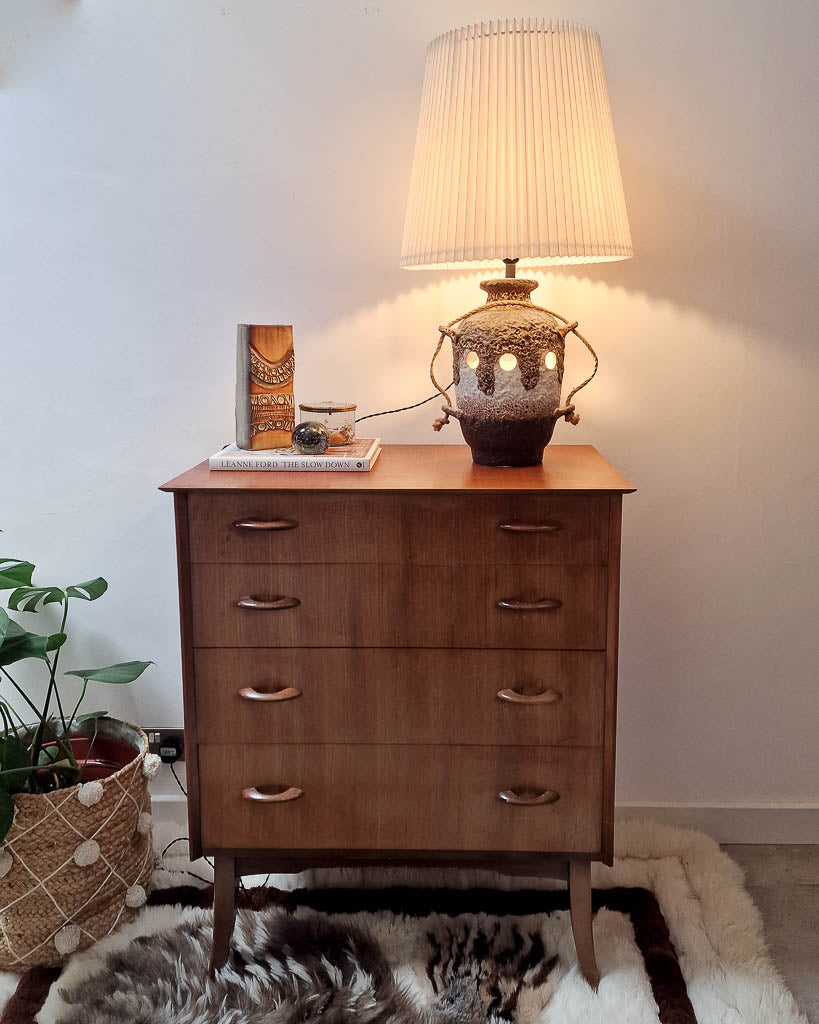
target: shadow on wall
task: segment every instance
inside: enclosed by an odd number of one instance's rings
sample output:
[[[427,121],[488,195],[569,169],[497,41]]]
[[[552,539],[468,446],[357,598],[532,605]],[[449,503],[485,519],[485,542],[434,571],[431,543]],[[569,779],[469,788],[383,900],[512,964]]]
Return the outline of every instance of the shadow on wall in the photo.
[[[633,261],[573,268],[573,275],[596,279],[671,301],[680,309],[695,311],[755,332],[770,332],[778,345],[791,346],[800,341],[804,326],[805,298],[815,287],[816,244],[789,234],[780,223],[753,218],[728,196],[718,196],[688,180],[677,179],[644,163],[632,160],[622,166],[635,251]]]

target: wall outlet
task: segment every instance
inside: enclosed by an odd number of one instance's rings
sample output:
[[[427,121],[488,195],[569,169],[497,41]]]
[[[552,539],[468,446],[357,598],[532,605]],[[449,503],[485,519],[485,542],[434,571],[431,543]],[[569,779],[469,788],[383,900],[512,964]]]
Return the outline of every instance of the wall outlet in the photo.
[[[167,741],[177,740],[181,745],[181,752],[176,760],[180,761],[184,761],[185,757],[184,742],[184,730],[182,727],[172,728],[168,727],[160,728],[156,728],[142,727],[148,736],[150,752],[162,756],[164,746],[166,754],[170,748]]]

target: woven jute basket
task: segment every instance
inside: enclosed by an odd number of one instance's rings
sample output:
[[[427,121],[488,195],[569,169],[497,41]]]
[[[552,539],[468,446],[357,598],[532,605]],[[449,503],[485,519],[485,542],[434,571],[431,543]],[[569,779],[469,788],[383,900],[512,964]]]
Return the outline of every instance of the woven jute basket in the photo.
[[[151,836],[149,778],[159,766],[159,758],[148,752],[148,740],[140,728],[110,719],[99,719],[99,733],[125,743],[134,749],[134,759],[108,778],[42,794],[19,794],[14,797],[15,811],[13,824],[0,850],[0,969],[20,972],[33,966],[57,966],[71,953],[86,948],[124,923],[133,919],[149,893],[154,860]]]

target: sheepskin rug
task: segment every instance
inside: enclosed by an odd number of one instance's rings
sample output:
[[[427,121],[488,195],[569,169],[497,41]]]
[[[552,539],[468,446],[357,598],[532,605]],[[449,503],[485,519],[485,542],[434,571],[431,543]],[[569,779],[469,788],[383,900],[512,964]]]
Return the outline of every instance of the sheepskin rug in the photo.
[[[568,915],[560,886],[547,880],[512,878],[475,870],[343,869],[244,880],[291,891],[293,903],[240,911],[229,965],[213,980],[206,973],[212,914],[202,906],[148,906],[136,921],[69,961],[34,1018],[43,1024],[399,1024],[690,1024],[807,1024],[775,970],[765,948],[760,916],[742,885],[742,871],[705,835],[651,823],[624,823],[617,828],[617,859],[612,869],[595,864],[593,882],[596,889],[595,939],[602,978],[597,994],[587,986],[577,968]],[[367,890],[396,892],[395,886],[426,889],[419,910],[344,907]],[[157,888],[206,885],[207,865],[168,856],[156,876]],[[657,919],[647,925],[634,907],[655,906]],[[553,897],[554,909],[526,914],[526,904],[546,906]],[[456,913],[472,900],[487,907]],[[5,976],[6,999],[17,979]],[[441,913],[431,889],[440,889]],[[677,995],[669,996],[678,976]],[[159,834],[159,849],[169,838]]]

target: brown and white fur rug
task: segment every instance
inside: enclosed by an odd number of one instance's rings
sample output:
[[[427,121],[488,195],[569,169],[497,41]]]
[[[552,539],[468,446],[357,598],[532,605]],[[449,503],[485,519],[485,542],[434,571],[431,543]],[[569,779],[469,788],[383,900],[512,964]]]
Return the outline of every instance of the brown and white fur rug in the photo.
[[[564,889],[546,881],[513,879],[481,871],[377,870],[312,871],[302,876],[272,877],[268,887],[252,889],[248,879],[228,965],[214,980],[208,977],[211,889],[187,872],[205,875],[206,866],[173,856],[157,872],[153,901],[136,922],[69,960],[58,979],[39,971],[24,977],[0,1020],[6,1024],[232,1024],[624,1024],[807,1024],[776,972],[765,949],[758,912],[742,887],[741,871],[705,836],[657,825],[629,823],[618,827],[618,858],[613,869],[595,869],[595,937],[602,978],[597,994],[586,985],[577,969]],[[8,996],[17,981],[6,975]]]

